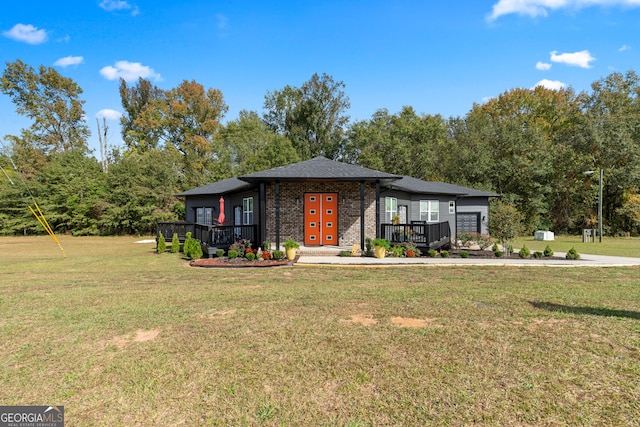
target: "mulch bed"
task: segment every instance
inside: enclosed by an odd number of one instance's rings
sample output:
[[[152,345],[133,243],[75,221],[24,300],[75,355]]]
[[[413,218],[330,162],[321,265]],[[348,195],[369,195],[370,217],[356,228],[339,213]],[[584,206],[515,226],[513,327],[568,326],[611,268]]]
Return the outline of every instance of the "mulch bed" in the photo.
[[[243,257],[239,257],[232,259],[225,257],[214,257],[216,258],[200,259],[189,262],[192,267],[217,268],[233,268],[256,267],[262,268],[267,267],[292,266],[297,261],[298,257],[292,261],[287,260],[289,259],[277,260],[256,260],[250,261]]]

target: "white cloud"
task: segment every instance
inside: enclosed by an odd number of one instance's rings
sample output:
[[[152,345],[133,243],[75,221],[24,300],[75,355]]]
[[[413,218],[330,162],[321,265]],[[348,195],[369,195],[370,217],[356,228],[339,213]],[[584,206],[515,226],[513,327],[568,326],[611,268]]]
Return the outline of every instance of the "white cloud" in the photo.
[[[115,80],[121,78],[127,81],[133,81],[141,77],[147,79],[152,79],[156,81],[162,80],[161,75],[157,73],[151,68],[149,66],[145,66],[138,62],[120,61],[116,61],[115,66],[105,66],[100,70],[100,74],[108,80]]]
[[[3,32],[4,36],[17,41],[24,42],[30,44],[40,44],[46,42],[48,38],[46,30],[38,29],[32,25],[29,24],[27,25],[19,23],[17,24],[10,30]]]
[[[61,58],[54,62],[54,66],[66,67],[72,65],[78,65],[84,62],[84,58],[81,56],[69,56]]]
[[[631,50],[631,47],[625,44],[619,48],[618,51],[623,52],[629,50]]]
[[[137,5],[131,5],[128,1],[122,0],[103,0],[99,5],[103,10],[108,11],[129,11],[130,9],[132,15],[135,16],[139,14],[139,9]]]
[[[552,64],[546,63],[539,61],[536,64],[536,69],[543,71],[544,71],[548,70],[552,68]]]
[[[105,118],[108,120],[118,120],[123,115],[120,112],[112,109],[102,109],[96,114],[96,118]]]
[[[492,11],[488,18],[491,21],[495,20],[501,16],[511,14],[515,14],[533,17],[543,16],[544,17],[548,16],[549,10],[566,9],[579,9],[591,6],[611,6],[634,7],[640,7],[640,0],[499,0],[493,6]]]
[[[567,86],[566,83],[557,80],[553,80],[543,79],[536,83],[534,87],[540,86],[553,90],[558,90],[562,89]]]
[[[569,53],[564,53],[558,54],[557,51],[552,51],[550,54],[550,59],[552,62],[563,63],[567,65],[573,66],[577,66],[583,68],[591,68],[591,62],[597,60],[590,53],[587,49],[579,52]]]

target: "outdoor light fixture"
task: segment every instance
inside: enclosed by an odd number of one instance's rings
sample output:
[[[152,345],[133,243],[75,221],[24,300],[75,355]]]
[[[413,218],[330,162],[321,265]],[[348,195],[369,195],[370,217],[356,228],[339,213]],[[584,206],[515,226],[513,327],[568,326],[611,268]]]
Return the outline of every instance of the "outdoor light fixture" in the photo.
[[[296,205],[298,205],[299,207],[300,203],[300,198],[298,197],[294,200],[296,201]]]
[[[599,242],[602,243],[602,231],[603,227],[602,214],[603,188],[603,169],[601,168],[599,169],[598,202],[598,228]],[[596,173],[596,171],[593,170],[589,171],[582,172],[586,175],[592,175]]]

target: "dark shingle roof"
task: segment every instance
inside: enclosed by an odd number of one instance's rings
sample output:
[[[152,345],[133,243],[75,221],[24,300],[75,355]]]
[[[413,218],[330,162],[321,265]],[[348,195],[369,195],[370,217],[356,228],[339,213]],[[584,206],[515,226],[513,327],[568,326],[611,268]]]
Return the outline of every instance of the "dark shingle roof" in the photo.
[[[340,162],[331,160],[324,157],[316,157],[306,161],[275,168],[239,177],[239,179],[250,182],[281,180],[324,180],[361,181],[359,180],[372,181],[378,180],[387,182],[401,178],[400,176]]]
[[[426,181],[407,176],[405,176],[391,184],[390,188],[412,193],[433,194],[440,194],[453,195],[463,197],[499,197],[499,194],[492,193],[442,182],[431,181],[431,182]]]
[[[193,189],[177,194],[177,196],[211,195],[212,194],[224,194],[251,188],[252,184],[234,177],[232,178],[217,182]]]

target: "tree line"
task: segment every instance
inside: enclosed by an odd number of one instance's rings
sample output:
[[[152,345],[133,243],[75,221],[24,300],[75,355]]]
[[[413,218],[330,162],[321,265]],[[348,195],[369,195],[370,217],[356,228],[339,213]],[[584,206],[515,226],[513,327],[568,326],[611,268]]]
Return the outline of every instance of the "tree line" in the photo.
[[[55,231],[80,235],[153,234],[157,221],[174,221],[184,218],[184,205],[174,194],[219,180],[322,156],[383,171],[434,181],[443,181],[499,193],[502,197],[493,205],[507,207],[521,219],[523,232],[546,228],[559,232],[577,232],[582,228],[596,228],[597,218],[598,174],[584,172],[603,170],[604,228],[609,235],[640,233],[640,83],[635,71],[611,74],[593,83],[590,91],[577,93],[570,89],[511,89],[481,104],[474,104],[464,117],[419,114],[409,105],[394,113],[380,108],[370,119],[351,122],[348,113],[350,106],[345,84],[326,74],[315,74],[300,86],[289,86],[266,93],[262,112],[241,110],[237,118],[224,122],[227,106],[221,91],[187,80],[167,91],[142,78],[133,84],[120,80],[122,147],[111,147],[107,152],[108,169],[94,157],[87,144],[90,133],[83,107],[82,90],[73,80],[44,65],[36,69],[19,60],[7,63],[0,79],[0,90],[14,102],[16,113],[29,119],[32,124],[17,135],[4,135],[0,164],[5,176],[0,178],[0,234],[37,233],[40,227],[26,206],[36,199]]]

